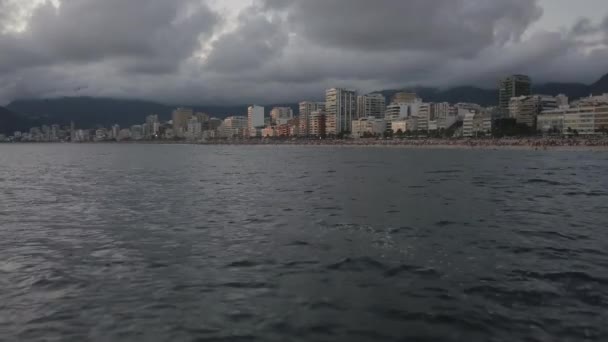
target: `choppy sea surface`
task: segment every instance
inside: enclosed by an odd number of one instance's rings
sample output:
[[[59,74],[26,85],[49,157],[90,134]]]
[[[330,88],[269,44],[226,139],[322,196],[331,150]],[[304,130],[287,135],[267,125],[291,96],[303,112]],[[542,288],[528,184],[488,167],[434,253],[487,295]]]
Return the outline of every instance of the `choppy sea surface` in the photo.
[[[142,145],[0,145],[0,341],[608,341],[608,153],[595,152],[440,150],[329,147]]]

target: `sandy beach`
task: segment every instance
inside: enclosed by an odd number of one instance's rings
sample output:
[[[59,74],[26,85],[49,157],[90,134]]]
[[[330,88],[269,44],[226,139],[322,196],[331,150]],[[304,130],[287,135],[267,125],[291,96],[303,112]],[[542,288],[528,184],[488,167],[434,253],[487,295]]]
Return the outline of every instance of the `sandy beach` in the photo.
[[[408,140],[368,140],[364,139],[356,140],[251,140],[229,141],[216,141],[200,143],[206,145],[244,145],[267,146],[292,146],[349,147],[392,148],[427,149],[467,149],[490,150],[540,150],[563,151],[608,151],[608,138],[584,139],[577,139],[461,139],[430,139]]]

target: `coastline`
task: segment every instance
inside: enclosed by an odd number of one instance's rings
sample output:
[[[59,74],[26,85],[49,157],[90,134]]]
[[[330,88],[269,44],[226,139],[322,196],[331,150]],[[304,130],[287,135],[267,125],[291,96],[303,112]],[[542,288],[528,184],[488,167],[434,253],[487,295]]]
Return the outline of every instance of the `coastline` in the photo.
[[[365,141],[359,140],[314,140],[256,141],[252,140],[234,141],[221,141],[203,142],[181,141],[125,141],[81,142],[77,143],[61,142],[32,142],[4,143],[0,145],[27,144],[73,144],[77,145],[102,144],[118,144],[165,145],[187,145],[210,146],[254,146],[277,147],[327,147],[350,148],[380,148],[403,149],[436,150],[483,150],[487,151],[508,150],[535,151],[575,151],[608,152],[608,139],[596,140],[514,140],[483,140],[412,140],[406,141],[384,140]]]

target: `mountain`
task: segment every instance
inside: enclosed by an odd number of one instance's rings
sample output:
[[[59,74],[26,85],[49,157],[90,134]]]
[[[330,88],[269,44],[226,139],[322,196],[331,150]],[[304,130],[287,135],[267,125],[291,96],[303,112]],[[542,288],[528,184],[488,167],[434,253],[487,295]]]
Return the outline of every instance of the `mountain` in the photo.
[[[97,125],[109,126],[118,123],[126,126],[143,123],[147,115],[158,114],[163,120],[168,120],[173,107],[157,103],[145,101],[84,97],[66,97],[68,98],[18,100],[11,103],[6,107],[13,111],[21,113],[46,124],[56,123],[67,126],[72,120],[80,127],[93,127]]]
[[[608,93],[608,74],[606,74],[596,82],[595,83],[591,85],[591,90],[593,94],[599,94]]]
[[[163,104],[149,101],[85,97],[65,97],[50,99],[32,99],[16,100],[9,104],[7,108],[14,112],[22,113],[28,117],[45,124],[53,124],[68,125],[73,120],[77,127],[88,127],[103,126],[107,127],[116,124],[126,127],[145,122],[146,115],[157,114],[162,121],[170,121],[173,110],[180,106]],[[240,105],[236,106],[185,106],[193,109],[198,112],[203,112],[216,117],[223,118],[233,115],[247,115],[247,105]],[[291,106],[296,114],[298,110],[298,104],[290,104],[286,105],[267,105],[267,112],[274,106]]]
[[[582,97],[587,97],[592,93],[591,86],[579,83],[547,83],[547,84],[532,86],[532,93],[535,94],[551,95],[554,96],[561,94],[565,94],[572,100],[578,99]]]
[[[487,89],[471,86],[460,86],[452,88],[443,89],[420,87],[386,90],[380,92],[389,99],[396,93],[401,91],[414,92],[418,94],[424,100],[430,102],[448,102],[452,103],[465,102],[477,103],[484,106],[492,106],[497,104],[498,98],[498,89]],[[572,100],[588,96],[592,94],[600,95],[598,94],[608,93],[608,73],[596,82],[590,85],[579,83],[550,83],[533,85],[532,90],[533,94],[553,95],[566,94]]]
[[[11,135],[16,131],[28,130],[31,127],[36,125],[36,122],[30,119],[20,115],[14,113],[5,108],[0,107],[0,134]]]

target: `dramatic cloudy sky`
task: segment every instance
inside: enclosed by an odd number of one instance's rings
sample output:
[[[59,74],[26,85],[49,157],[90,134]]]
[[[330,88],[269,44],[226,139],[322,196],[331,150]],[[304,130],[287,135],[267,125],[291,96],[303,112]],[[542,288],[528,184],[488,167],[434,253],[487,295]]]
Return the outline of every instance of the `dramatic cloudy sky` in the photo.
[[[89,95],[151,99],[179,104],[275,103],[320,98],[325,87],[346,86],[364,91],[412,85],[446,86],[460,84],[492,86],[500,76],[512,73],[528,73],[537,81],[573,81],[592,82],[608,71],[608,3],[603,0],[180,0],[0,0],[0,104],[18,98]]]

